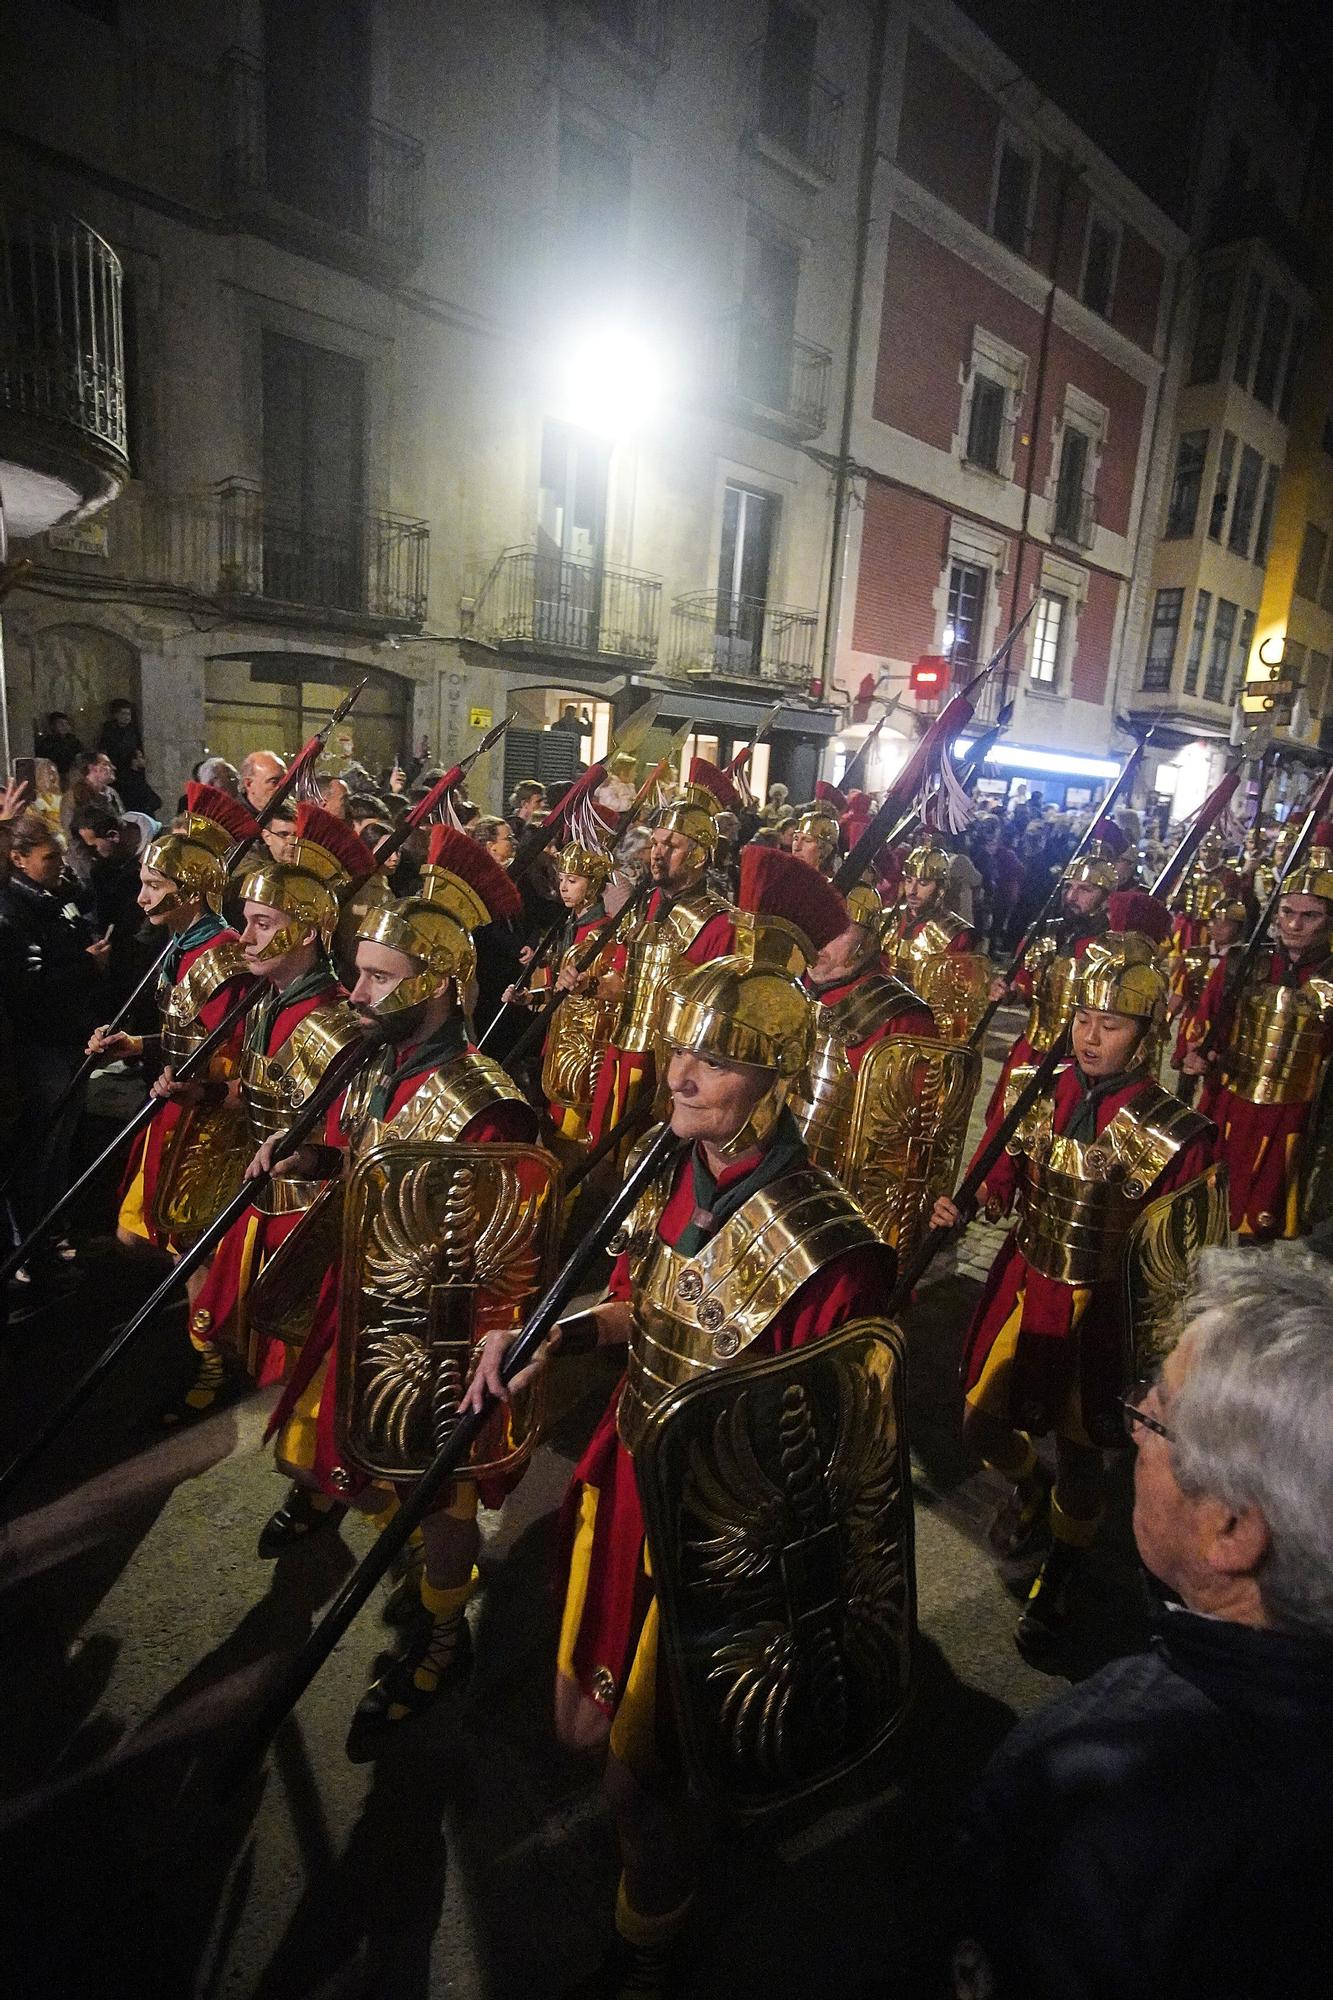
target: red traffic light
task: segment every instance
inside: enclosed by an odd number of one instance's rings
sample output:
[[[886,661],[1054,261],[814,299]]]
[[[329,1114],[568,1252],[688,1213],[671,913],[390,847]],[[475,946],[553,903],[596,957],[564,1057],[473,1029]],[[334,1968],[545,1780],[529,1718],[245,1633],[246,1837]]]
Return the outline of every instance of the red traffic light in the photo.
[[[928,699],[933,700],[942,695],[948,685],[950,676],[950,662],[945,655],[927,655],[921,657],[911,668],[909,674],[909,686],[911,691],[919,700]]]

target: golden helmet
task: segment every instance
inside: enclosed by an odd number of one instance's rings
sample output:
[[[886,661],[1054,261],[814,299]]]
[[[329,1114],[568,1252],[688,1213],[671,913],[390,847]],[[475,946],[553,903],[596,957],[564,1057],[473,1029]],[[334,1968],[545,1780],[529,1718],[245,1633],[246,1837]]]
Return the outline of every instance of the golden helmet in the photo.
[[[799,811],[791,825],[794,836],[812,839],[817,842],[822,860],[827,861],[837,850],[840,834],[839,820],[827,807],[816,804]]]
[[[1074,990],[1074,1007],[1127,1016],[1150,1024],[1164,1019],[1168,981],[1155,940],[1139,932],[1129,931],[1107,934],[1088,943]]]
[[[1118,829],[1108,828],[1090,841],[1084,851],[1066,866],[1062,878],[1065,883],[1091,885],[1109,892],[1116,888],[1118,879],[1116,864],[1126,850],[1126,842]]]
[[[817,870],[778,849],[750,845],[743,849],[734,947],[729,956],[678,970],[669,983],[660,1034],[667,1050],[706,1054],[773,1072],[773,1080],[742,1130],[722,1150],[734,1158],[764,1137],[778,1115],[791,1082],[807,1066],[813,1047],[816,1006],[800,985],[800,976],[822,948],[847,927],[847,906]]]
[[[169,878],[176,886],[175,902],[200,900],[216,904],[220,899],[227,879],[227,858],[235,844],[259,838],[258,822],[245,804],[214,787],[193,781],[186,785],[184,818],[175,826],[158,834],[144,849],[141,864]]]
[[[1211,830],[1203,836],[1197,850],[1196,865],[1202,870],[1211,872],[1221,864],[1224,854],[1224,845],[1221,835]]]
[[[247,870],[241,882],[242,899],[286,912],[292,921],[276,933],[258,957],[274,958],[295,947],[302,930],[314,927],[328,945],[336,930],[341,902],[351,890],[375,870],[373,853],[349,826],[312,802],[304,801],[297,808],[289,858],[279,861],[266,854]]]
[[[1304,858],[1283,884],[1283,894],[1310,896],[1333,902],[1333,824],[1326,820],[1316,826],[1312,845]]]
[[[574,877],[585,877],[599,890],[612,873],[612,858],[602,849],[587,845],[573,838],[561,848],[556,857],[557,867],[560,873]]]
[[[711,855],[719,837],[718,818],[724,812],[739,813],[742,803],[728,776],[710,761],[696,756],[692,759],[688,779],[682,791],[653,815],[652,828],[684,833],[707,857]]]
[[[952,858],[935,841],[933,835],[927,834],[926,838],[908,853],[903,868],[903,881],[910,879],[947,885],[952,871]]]
[[[357,940],[382,945],[418,962],[422,972],[404,979],[376,1008],[379,1013],[396,1012],[426,1000],[442,979],[450,978],[465,986],[473,977],[477,961],[473,933],[477,928],[516,916],[523,905],[516,886],[480,843],[450,826],[433,827],[419,893],[368,911],[357,930]]]
[[[878,932],[885,914],[883,899],[871,881],[864,877],[845,892],[845,901],[849,920],[868,930]]]

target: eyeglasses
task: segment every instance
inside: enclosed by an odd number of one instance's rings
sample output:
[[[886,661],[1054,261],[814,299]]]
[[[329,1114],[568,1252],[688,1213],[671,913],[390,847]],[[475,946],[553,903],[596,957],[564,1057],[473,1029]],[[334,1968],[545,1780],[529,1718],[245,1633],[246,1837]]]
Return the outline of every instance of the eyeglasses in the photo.
[[[1178,1442],[1177,1435],[1158,1419],[1145,1411],[1141,1405],[1156,1390],[1157,1384],[1155,1377],[1135,1384],[1128,1396],[1117,1399],[1119,1409],[1129,1421],[1132,1435],[1133,1426],[1137,1424],[1168,1442],[1174,1444]]]

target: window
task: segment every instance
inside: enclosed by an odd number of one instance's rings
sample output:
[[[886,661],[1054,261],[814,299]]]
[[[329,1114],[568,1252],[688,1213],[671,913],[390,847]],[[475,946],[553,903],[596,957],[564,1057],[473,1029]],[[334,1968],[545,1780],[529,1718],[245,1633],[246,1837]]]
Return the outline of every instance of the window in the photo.
[[[1217,380],[1224,351],[1235,280],[1234,270],[1229,266],[1207,272],[1202,280],[1197,310],[1192,358],[1188,380],[1190,384],[1208,383]]]
[[[1257,272],[1251,272],[1247,279],[1244,303],[1238,337],[1234,369],[1234,381],[1243,388],[1248,389],[1258,328],[1263,289],[1262,278]]]
[[[1060,593],[1043,591],[1039,599],[1029,671],[1031,683],[1052,692],[1058,680],[1062,643],[1067,621],[1068,599]]]
[[[1261,565],[1267,562],[1280,468],[1270,463],[1266,471],[1261,505],[1253,555],[1253,560]]]
[[[1183,689],[1186,694],[1195,694],[1197,689],[1207,625],[1212,603],[1212,594],[1201,589],[1197,594],[1193,621],[1183,680]]]
[[[1264,317],[1253,381],[1252,392],[1256,400],[1269,409],[1273,406],[1280,366],[1292,313],[1285,299],[1274,291],[1269,297]]]
[[[968,463],[995,472],[1000,471],[1000,454],[1006,408],[1006,394],[1003,386],[980,373],[975,373],[973,380],[965,457]]]
[[[779,503],[773,495],[730,483],[725,487],[720,548],[714,654],[717,666],[752,675],[759,670]]]
[[[1317,601],[1328,538],[1324,531],[1311,522],[1307,522],[1294,584],[1295,593],[1311,601]]]
[[[1247,444],[1242,451],[1236,486],[1236,494],[1227,546],[1232,552],[1248,558],[1263,465],[1261,455]]]
[[[534,636],[539,642],[580,651],[595,651],[599,644],[609,448],[603,440],[563,423],[547,420],[542,433],[534,586]]]
[[[365,382],[361,361],[266,330],[262,341],[263,594],[294,603],[352,610],[363,608],[367,579],[363,546]]]
[[[1120,235],[1115,225],[1093,213],[1089,218],[1081,295],[1084,304],[1104,318],[1110,314]]]
[[[1312,718],[1319,719],[1329,710],[1329,685],[1330,655],[1324,652],[1310,651],[1306,684],[1308,704]]]
[[[1294,324],[1279,393],[1277,412],[1280,422],[1289,423],[1293,400],[1301,362],[1306,333],[1305,324],[1299,321]]]
[[[263,0],[262,162],[268,193],[315,220],[358,234],[384,226],[375,206],[385,200],[386,180],[373,148],[369,121],[371,40],[365,9],[361,5],[328,6],[325,0]]]
[[[626,154],[603,144],[576,126],[562,126],[559,139],[558,176],[558,208],[560,232],[565,245],[603,263],[625,250],[628,237],[630,194],[630,161]]]
[[[955,561],[950,569],[944,649],[954,661],[974,663],[978,660],[984,616],[988,573],[981,565]]]
[[[995,189],[992,226],[993,234],[1010,248],[1022,254],[1027,248],[1029,215],[1034,176],[1033,160],[1027,152],[1010,140],[1003,140],[1001,146]]]
[[[761,55],[759,90],[759,122],[762,133],[799,156],[805,156],[809,148],[818,23],[813,15],[779,0],[769,0],[766,34]]]
[[[1169,689],[1184,594],[1181,587],[1159,589],[1156,594],[1142,684],[1144,691],[1163,691]]]
[[[1231,432],[1224,432],[1211,507],[1208,533],[1210,538],[1220,543],[1223,537],[1230,495],[1231,478],[1237,440]]]
[[[1242,615],[1237,653],[1236,668],[1230,699],[1233,705],[1244,682],[1250,653],[1253,643],[1256,621],[1256,612],[1248,610]]]
[[[1088,490],[1088,468],[1092,441],[1085,432],[1067,424],[1063,430],[1054,508],[1052,532],[1056,537],[1085,546],[1092,541],[1093,521],[1092,493]]]
[[[799,275],[799,254],[795,246],[751,228],[747,239],[738,362],[738,389],[744,398],[765,408],[785,413],[792,403],[793,346]]]
[[[1235,604],[1219,597],[1215,614],[1211,649],[1203,693],[1206,700],[1220,703],[1225,698],[1238,610]]]
[[[1182,434],[1179,440],[1175,471],[1168,505],[1164,539],[1188,538],[1194,533],[1209,437],[1207,429]]]

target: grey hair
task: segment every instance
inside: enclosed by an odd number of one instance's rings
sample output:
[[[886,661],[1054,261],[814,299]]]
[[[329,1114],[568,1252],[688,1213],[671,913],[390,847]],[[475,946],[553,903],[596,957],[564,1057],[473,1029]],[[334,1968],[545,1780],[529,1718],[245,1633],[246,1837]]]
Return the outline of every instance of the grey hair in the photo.
[[[1189,1368],[1171,1401],[1172,1466],[1183,1493],[1216,1497],[1235,1509],[1256,1508],[1267,1525],[1270,1548],[1256,1579],[1265,1615],[1278,1629],[1333,1637],[1333,1267],[1302,1250],[1277,1246],[1206,1250],[1190,1305]]]
[[[225,791],[234,790],[239,779],[239,772],[228,760],[220,756],[214,756],[205,759],[199,766],[197,775],[200,782]]]

